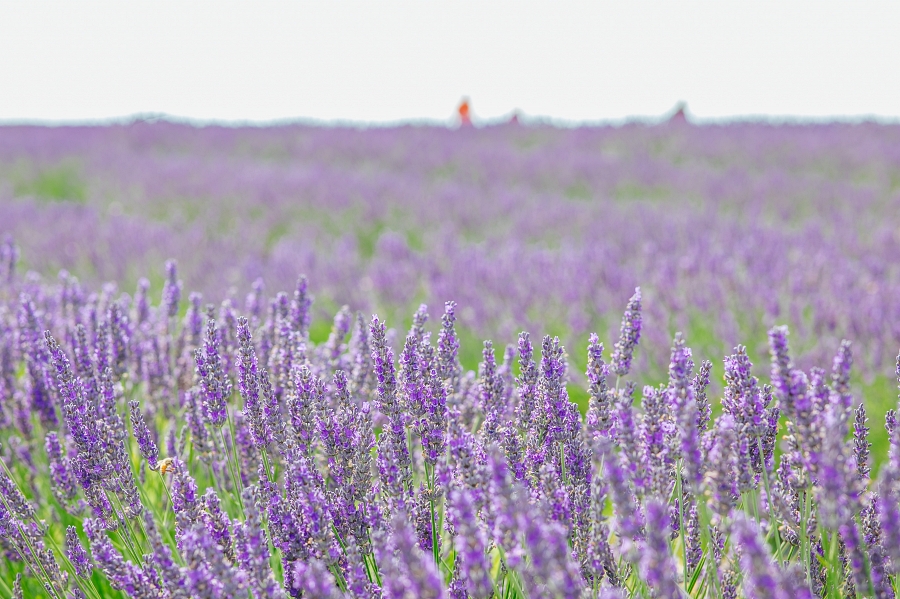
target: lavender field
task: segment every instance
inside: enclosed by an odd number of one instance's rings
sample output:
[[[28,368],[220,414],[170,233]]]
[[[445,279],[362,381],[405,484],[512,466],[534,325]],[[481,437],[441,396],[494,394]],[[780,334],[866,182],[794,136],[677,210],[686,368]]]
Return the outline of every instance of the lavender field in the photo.
[[[203,128],[161,122],[99,127],[0,127],[0,393],[0,597],[262,598],[694,598],[894,597],[900,583],[900,432],[896,420],[900,335],[900,127],[871,124],[691,126],[683,123],[566,129],[510,125],[455,130],[412,126],[368,130],[303,126]]]

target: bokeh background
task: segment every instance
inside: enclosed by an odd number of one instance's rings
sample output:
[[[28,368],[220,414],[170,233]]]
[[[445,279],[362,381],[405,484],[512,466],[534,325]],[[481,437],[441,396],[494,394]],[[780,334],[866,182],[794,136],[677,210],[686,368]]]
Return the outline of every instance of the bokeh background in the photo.
[[[761,376],[767,374],[766,329],[787,323],[800,367],[828,366],[842,338],[854,341],[857,391],[878,415],[897,402],[893,367],[900,343],[900,49],[890,26],[898,7],[875,2],[852,12],[834,2],[725,8],[709,2],[654,6],[652,11],[607,3],[564,3],[553,8],[533,3],[379,3],[378,8],[353,1],[336,8],[263,3],[251,9],[219,3],[144,3],[129,8],[99,1],[65,8],[39,2],[31,6],[0,4],[0,68],[5,84],[0,99],[0,230],[22,248],[19,267],[51,280],[64,270],[91,286],[110,280],[130,294],[143,276],[160,292],[165,259],[175,258],[186,287],[216,302],[232,296],[239,306],[257,279],[270,295],[292,288],[299,273],[307,275],[316,298],[313,336],[324,339],[339,306],[382,315],[401,331],[423,301],[436,317],[446,300],[458,301],[464,365],[477,368],[482,338],[503,347],[521,330],[560,335],[573,361],[571,395],[583,402],[585,348],[589,332],[614,340],[625,303],[637,286],[644,292],[645,328],[636,368],[648,380],[663,379],[673,334],[683,330],[698,357],[716,363],[739,343],[746,344]],[[461,97],[470,97],[474,127],[461,127],[455,108]]]

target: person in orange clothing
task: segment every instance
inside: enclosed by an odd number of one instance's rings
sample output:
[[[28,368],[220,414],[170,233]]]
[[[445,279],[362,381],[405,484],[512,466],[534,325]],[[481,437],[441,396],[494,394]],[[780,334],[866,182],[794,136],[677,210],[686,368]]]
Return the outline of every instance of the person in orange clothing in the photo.
[[[463,98],[458,108],[458,112],[460,120],[460,126],[465,127],[472,126],[469,103],[468,98]]]

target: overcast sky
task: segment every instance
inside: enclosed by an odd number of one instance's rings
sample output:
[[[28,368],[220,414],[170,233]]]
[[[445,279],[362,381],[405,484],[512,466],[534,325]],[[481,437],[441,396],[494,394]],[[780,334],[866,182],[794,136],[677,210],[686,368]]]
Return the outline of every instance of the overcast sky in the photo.
[[[312,2],[96,1],[60,2],[0,0],[0,121],[104,119],[149,112],[203,120],[250,121],[301,119],[383,122],[450,119],[461,96],[468,96],[476,119],[502,118],[516,108],[525,114],[574,122],[660,116],[684,100],[694,116],[704,119],[764,116],[900,118],[900,2],[616,2],[370,1]]]

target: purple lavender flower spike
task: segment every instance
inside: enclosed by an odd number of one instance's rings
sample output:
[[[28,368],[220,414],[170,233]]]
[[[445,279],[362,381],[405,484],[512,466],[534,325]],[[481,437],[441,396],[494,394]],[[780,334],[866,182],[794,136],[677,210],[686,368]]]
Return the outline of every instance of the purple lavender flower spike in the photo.
[[[592,333],[589,340],[588,355],[588,365],[586,373],[589,385],[589,406],[586,418],[587,425],[593,436],[601,436],[608,437],[612,421],[612,410],[614,398],[607,385],[607,377],[609,373],[609,367],[603,359],[602,355],[604,348],[597,335]]]
[[[533,347],[528,332],[521,332],[518,339],[518,346],[520,373],[517,382],[519,397],[519,403],[516,410],[520,425],[526,430],[531,426],[533,417],[537,408],[537,388],[539,377],[539,373],[533,357]]]
[[[459,340],[455,330],[455,313],[456,303],[448,300],[445,304],[445,312],[441,319],[442,327],[439,333],[437,345],[438,355],[438,370],[440,378],[445,381],[451,395],[458,393],[461,368],[458,355],[459,347]]]
[[[75,498],[77,492],[75,479],[68,460],[64,455],[56,432],[52,431],[46,434],[45,446],[51,478],[52,490],[63,506]]]
[[[107,314],[107,319],[109,323],[110,359],[110,365],[117,380],[127,371],[128,350],[130,342],[129,335],[129,325],[127,317],[118,302],[113,302],[109,307]]]
[[[716,420],[713,428],[714,436],[711,440],[711,445],[707,453],[707,461],[708,466],[704,478],[703,485],[705,492],[709,498],[709,503],[712,510],[721,517],[727,516],[739,496],[738,481],[738,439],[733,417],[728,414],[724,414]]]
[[[238,337],[239,351],[237,359],[238,381],[239,390],[244,402],[244,413],[250,426],[251,439],[256,447],[261,448],[269,444],[272,440],[272,434],[268,421],[264,416],[260,398],[260,379],[258,371],[258,361],[252,343],[248,319],[241,316],[238,320],[237,333]]]
[[[138,280],[138,285],[133,302],[133,320],[137,325],[141,325],[148,320],[150,313],[150,309],[148,297],[149,282],[145,277]]]
[[[446,594],[439,572],[432,557],[421,551],[418,547],[414,531],[402,511],[398,511],[391,523],[393,531],[386,546],[377,546],[376,554],[384,583],[383,592],[384,599],[402,599],[414,597],[425,599],[444,599]]]
[[[740,562],[744,577],[743,591],[748,599],[788,599],[780,583],[780,576],[766,545],[763,543],[756,525],[752,522],[741,512],[735,512],[733,516],[732,529],[732,537],[735,543],[740,549]]]
[[[19,256],[19,248],[8,235],[0,248],[0,279],[7,284],[11,284],[15,277],[15,271]]]
[[[861,402],[855,411],[854,432],[854,453],[856,460],[856,468],[859,479],[864,487],[868,485],[869,477],[871,470],[869,462],[869,452],[871,444],[868,440],[869,427],[867,425],[868,420],[864,406]]]
[[[223,427],[227,417],[227,409],[226,400],[231,394],[231,383],[225,372],[219,351],[220,345],[220,339],[215,320],[210,318],[207,323],[206,335],[203,348],[197,349],[194,354],[197,371],[203,393],[203,399],[204,415],[214,427]]]
[[[487,554],[487,536],[476,516],[476,507],[471,492],[465,489],[454,489],[450,495],[448,517],[450,518],[457,533],[454,541],[458,559],[461,565],[460,578],[466,588],[469,597],[473,599],[487,599],[493,592],[493,585],[491,579],[491,564]]]
[[[644,528],[644,521],[625,469],[622,465],[622,455],[614,453],[609,443],[600,443],[600,451],[603,456],[604,472],[609,485],[613,504],[616,516],[616,532],[625,539],[634,540],[639,540],[643,538]]]
[[[126,561],[111,543],[101,522],[93,519],[89,519],[84,522],[85,531],[90,541],[91,551],[97,567],[104,575],[114,590],[122,590],[134,597],[148,598],[158,596],[157,590],[142,569],[133,563]]]
[[[294,330],[302,337],[307,337],[311,317],[310,308],[314,298],[308,292],[308,281],[305,275],[301,275],[298,279],[296,288],[290,306],[290,322]]]
[[[438,366],[434,355],[430,361],[426,364],[424,397],[425,413],[416,425],[416,428],[421,440],[425,462],[434,467],[445,452],[447,432],[447,388],[438,371]]]
[[[203,325],[202,294],[193,291],[189,296],[189,307],[184,320],[184,330],[187,336],[190,346],[195,348],[200,345],[201,336],[203,332]]]
[[[641,458],[647,473],[647,492],[658,497],[669,497],[670,488],[674,482],[674,459],[670,452],[670,446],[668,442],[672,426],[665,405],[665,399],[664,394],[652,387],[644,386],[642,404],[644,412],[640,427],[640,434],[643,454]]]
[[[796,409],[794,405],[796,398],[796,386],[793,374],[794,367],[790,355],[788,344],[788,328],[784,326],[775,326],[768,332],[771,360],[771,380],[776,392],[781,412],[790,420],[794,420],[796,416]]]
[[[882,530],[884,542],[884,547],[893,564],[900,564],[900,471],[890,464],[883,467],[879,488],[880,501],[878,503],[878,517]]]
[[[294,563],[294,567],[291,577],[292,588],[302,593],[302,597],[310,599],[344,599],[344,595],[337,587],[334,577],[320,560],[312,560],[307,563],[299,561]]]
[[[348,306],[344,305],[340,309],[334,318],[332,328],[328,338],[322,350],[324,359],[326,360],[330,368],[337,368],[341,366],[341,356],[346,350],[345,339],[350,332],[353,322],[353,318]]]
[[[151,468],[155,468],[159,460],[159,454],[156,442],[152,434],[145,421],[143,413],[140,409],[138,401],[134,400],[129,402],[132,430],[142,456],[146,459]]]
[[[413,322],[409,334],[415,338],[417,343],[421,344],[423,342],[425,334],[425,325],[429,317],[426,304],[421,304],[413,316]]]
[[[399,357],[399,369],[397,375],[399,384],[398,393],[398,400],[409,418],[415,419],[422,416],[424,412],[424,378],[421,367],[420,345],[413,333],[406,337],[403,349]]]
[[[235,558],[231,533],[231,522],[227,514],[222,510],[219,499],[214,489],[208,488],[201,500],[203,510],[200,516],[209,534],[222,551],[226,558],[233,562]]]
[[[386,340],[384,323],[375,316],[370,327],[372,356],[376,378],[378,382],[378,410],[389,420],[379,439],[377,464],[384,491],[390,494],[393,500],[401,502],[411,494],[412,483],[411,460],[406,438],[406,417],[399,400],[398,387],[393,360],[393,353]]]
[[[370,375],[372,371],[371,356],[371,350],[369,344],[369,330],[361,313],[357,313],[356,323],[350,345],[351,360],[350,367],[352,386],[355,395],[368,398],[370,389]]]
[[[146,558],[147,566],[152,567],[158,574],[163,586],[168,592],[172,599],[191,599],[186,589],[185,573],[175,562],[171,548],[163,542],[152,514],[149,510],[145,510],[143,516],[145,532],[146,531],[148,544],[151,552]]]
[[[17,572],[14,582],[12,592],[12,599],[24,599],[24,596],[22,586],[22,574]]]
[[[243,571],[247,573],[250,587],[258,597],[284,597],[284,592],[277,584],[269,562],[270,552],[262,524],[259,505],[259,490],[253,486],[247,486],[242,493],[242,499],[245,515],[244,521],[235,523],[234,530],[234,544],[237,563]]]
[[[482,428],[486,439],[495,442],[499,442],[498,434],[504,413],[503,396],[503,379],[498,375],[496,362],[492,343],[485,340],[482,354],[483,360],[479,367],[479,375],[481,408],[485,415],[485,419]]]
[[[75,526],[68,526],[66,530],[66,540],[67,556],[74,568],[76,575],[82,578],[88,578],[91,576],[92,566],[90,559],[84,549],[78,536]]]
[[[48,348],[46,344],[46,333],[43,343],[41,337],[42,326],[38,319],[34,302],[26,295],[22,293],[18,315],[19,337],[19,349],[24,356],[30,384],[29,395],[31,409],[39,413],[43,424],[49,428],[58,426],[58,420],[50,388],[53,380],[50,374],[53,354],[48,357]]]
[[[852,518],[848,518],[840,525],[839,529],[840,539],[843,543],[845,552],[849,562],[851,577],[854,586],[857,591],[864,595],[868,595],[869,587],[869,576],[867,560],[856,523]]]
[[[567,544],[566,529],[559,523],[545,520],[542,509],[519,499],[516,506],[519,526],[526,550],[531,559],[530,564],[522,570],[522,577],[526,587],[532,596],[560,597],[567,598],[579,597],[584,585],[577,565],[572,558],[571,551]]]
[[[676,336],[671,356],[669,370],[668,401],[676,416],[679,441],[679,449],[686,473],[685,481],[692,489],[698,489],[702,479],[702,456],[700,446],[700,438],[698,406],[694,394],[694,386],[690,380],[693,364],[690,353],[680,332]]]
[[[620,392],[616,402],[613,419],[615,425],[614,432],[611,439],[621,450],[620,454],[623,459],[622,465],[626,470],[628,481],[632,483],[641,494],[646,484],[641,442],[638,436],[638,427],[635,421],[635,413],[633,405],[635,386],[630,380]]]
[[[712,367],[712,363],[706,359],[702,364],[698,373],[694,378],[692,382],[692,386],[698,410],[697,417],[697,428],[701,433],[707,430],[711,415],[711,406],[707,398],[707,388],[710,382],[710,374]]]
[[[176,458],[173,463],[173,473],[171,487],[172,507],[176,517],[176,536],[179,542],[179,549],[181,546],[181,539],[188,529],[201,519],[201,503],[195,481],[187,471],[187,464]]]
[[[585,580],[594,587],[605,577],[610,585],[617,587],[621,585],[618,566],[609,542],[610,532],[605,515],[607,500],[607,484],[601,469],[601,462],[599,458],[602,453],[601,448],[596,448],[590,487],[590,500],[587,510],[587,517],[585,525],[590,527],[586,543],[585,562],[582,567],[583,576],[586,572]]]
[[[675,577],[676,568],[674,559],[669,551],[669,536],[667,532],[668,528],[669,512],[667,507],[662,500],[654,498],[649,500],[646,505],[647,531],[646,541],[641,558],[641,571],[644,579],[652,590],[654,597],[670,599],[680,599],[682,595]]]
[[[851,369],[853,364],[852,343],[847,340],[842,340],[838,352],[834,358],[832,370],[832,387],[834,391],[840,399],[844,411],[848,413],[852,407],[852,398],[850,392],[850,381]]]
[[[193,597],[215,598],[222,597],[242,597],[248,595],[248,578],[245,572],[236,568],[225,559],[214,540],[200,524],[195,524],[185,531],[181,539],[181,551],[186,563],[185,573],[186,587]]]
[[[890,561],[885,551],[884,544],[884,537],[881,525],[878,518],[879,506],[881,499],[877,493],[873,493],[869,496],[869,500],[860,513],[860,518],[863,528],[863,537],[869,556],[871,580],[877,599],[894,599],[895,595],[891,583],[888,571]]]
[[[297,391],[289,397],[288,406],[292,428],[300,450],[308,455],[312,453],[316,437],[315,432],[316,424],[324,405],[324,383],[306,366],[295,368],[293,375]]]
[[[166,275],[166,280],[163,291],[163,304],[165,308],[165,313],[170,319],[175,317],[178,313],[182,289],[182,282],[177,279],[177,263],[173,260],[168,260],[165,265]]]
[[[628,302],[622,321],[619,339],[615,345],[611,360],[611,369],[619,376],[627,375],[631,367],[634,351],[640,339],[642,325],[641,308],[641,294],[639,286]]]

